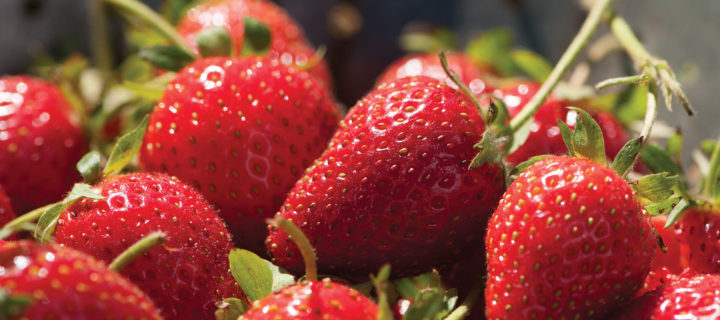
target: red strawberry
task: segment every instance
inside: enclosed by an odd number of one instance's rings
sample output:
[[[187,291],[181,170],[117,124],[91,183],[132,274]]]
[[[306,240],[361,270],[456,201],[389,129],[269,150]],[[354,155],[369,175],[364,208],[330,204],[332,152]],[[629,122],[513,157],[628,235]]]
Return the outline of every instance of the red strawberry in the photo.
[[[651,269],[656,270],[665,267],[672,273],[679,274],[688,266],[687,257],[684,256],[681,250],[681,245],[673,227],[668,228],[664,228],[667,221],[667,216],[663,215],[652,217],[653,225],[661,237],[666,248],[666,252],[663,252],[659,246],[657,247],[654,261],[653,261]]]
[[[206,1],[190,9],[179,23],[177,28],[179,33],[183,36],[197,54],[198,52],[194,34],[204,29],[217,26],[225,27],[233,40],[236,52],[242,52],[244,33],[244,17],[252,17],[267,25],[271,32],[270,57],[277,58],[285,64],[297,63],[301,65],[307,63],[315,55],[315,51],[310,46],[300,26],[281,8],[272,2],[264,0],[222,0],[218,1]],[[328,67],[324,61],[321,61],[310,69],[310,73],[314,76],[327,88],[331,88],[332,80]]]
[[[617,319],[650,320],[699,319],[720,319],[720,275],[712,274],[698,274],[696,275],[682,275],[671,280],[667,285],[645,295],[637,300],[625,310],[621,311]]]
[[[464,95],[448,86],[441,80],[421,76],[403,78],[381,85],[356,104],[347,116],[327,149],[292,190],[278,215],[293,221],[309,238],[319,257],[318,265],[321,271],[348,277],[364,277],[389,262],[398,275],[426,271],[432,266],[444,264],[465,252],[465,247],[478,245],[478,230],[482,230],[503,189],[504,183],[499,165],[486,165],[469,170],[468,165],[478,150],[473,147],[481,138],[485,126],[477,110]],[[273,228],[266,242],[271,253],[280,265],[295,272],[302,270],[302,261],[295,245],[290,242],[286,233]]]
[[[238,287],[233,283],[228,264],[228,254],[232,246],[231,236],[215,212],[198,192],[174,178],[163,175],[139,173],[108,178],[95,187],[97,192],[107,198],[103,200],[82,199],[70,206],[59,218],[55,234],[58,243],[90,254],[106,262],[110,262],[123,251],[146,235],[156,231],[163,231],[168,235],[164,245],[152,249],[124,268],[122,273],[144,290],[157,304],[166,318],[181,319],[211,318],[215,309],[215,303],[225,298],[243,296]]]
[[[0,228],[12,220],[16,217],[16,215],[11,205],[10,200],[7,196],[2,186],[0,186]]]
[[[166,171],[195,186],[214,204],[220,209],[220,215],[228,224],[237,244],[258,253],[264,253],[263,240],[267,234],[265,220],[276,212],[289,191],[305,169],[322,152],[337,126],[338,115],[332,100],[316,81],[306,73],[267,58],[254,57],[241,59],[221,58],[201,59],[182,70],[168,87],[151,116],[140,158],[146,170]]]
[[[701,207],[696,207],[685,211],[681,219],[674,225],[676,235],[680,243],[681,250],[690,268],[695,271],[702,273],[720,273],[720,216],[718,212],[711,209],[705,209]]]
[[[649,271],[654,252],[655,236],[648,218],[635,198],[629,185],[609,168],[585,159],[561,156],[540,160],[526,170],[511,184],[490,221],[486,238],[488,261],[488,281],[486,291],[486,316],[491,319],[578,319],[601,319],[617,304],[632,297],[634,292],[640,287]]]
[[[378,78],[377,83],[379,84],[401,78],[411,76],[426,76],[442,80],[452,87],[457,88],[456,84],[447,76],[441,64],[437,53],[423,53],[421,54],[414,54],[406,56],[394,62],[389,66],[385,70]],[[446,55],[449,68],[453,70],[459,77],[462,82],[467,86],[473,94],[478,96],[492,91],[483,79],[483,74],[472,61],[469,57],[461,53],[447,53]]]
[[[284,288],[278,293],[273,294],[254,303],[251,309],[245,314],[238,320],[269,320],[282,319],[305,320],[376,320],[379,308],[371,301],[354,289],[332,282],[327,278],[321,281],[306,281]]]
[[[81,129],[73,116],[71,107],[56,87],[46,82],[25,76],[8,76],[0,78],[0,160],[0,185],[4,186],[17,212],[23,212],[60,199],[80,177],[75,168],[76,163],[86,151],[86,142]]]
[[[129,281],[115,272],[108,269],[103,263],[75,250],[55,245],[45,246],[28,241],[11,242],[0,245],[0,287],[9,290],[10,295],[25,296],[32,300],[31,305],[21,311],[20,319],[97,319],[101,314],[103,319],[162,319],[158,314],[153,304],[144,293]],[[0,312],[0,317],[7,314]]]

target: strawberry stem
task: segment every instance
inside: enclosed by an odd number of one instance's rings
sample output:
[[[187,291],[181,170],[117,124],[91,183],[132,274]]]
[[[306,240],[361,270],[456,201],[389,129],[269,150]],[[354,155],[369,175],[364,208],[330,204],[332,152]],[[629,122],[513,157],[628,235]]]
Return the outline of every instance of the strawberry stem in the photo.
[[[702,191],[713,200],[713,204],[716,205],[720,204],[720,190],[719,186],[720,182],[720,138],[719,138],[712,152],[707,176],[705,178],[702,185]]]
[[[306,279],[310,281],[317,281],[318,275],[315,252],[309,240],[298,227],[294,225],[291,221],[281,217],[277,217],[269,221],[269,223],[278,227],[288,234],[290,238],[296,245],[300,251],[305,264]]]
[[[463,302],[442,320],[461,320],[466,318],[469,314],[473,306],[481,296],[484,286],[484,280],[480,280],[475,284],[470,292]]]
[[[33,210],[29,212],[19,216],[6,224],[0,229],[0,234],[9,236],[19,230],[23,229],[23,226],[28,223],[33,223],[37,221],[43,213],[58,203],[52,203]]]
[[[566,72],[582,50],[584,48],[602,20],[604,14],[610,6],[613,0],[596,0],[593,5],[586,19],[580,29],[578,33],[572,41],[546,80],[537,92],[515,118],[511,119],[510,126],[513,132],[515,132],[534,116],[535,113]]]
[[[192,51],[184,39],[180,36],[172,25],[159,15],[147,6],[137,0],[102,0],[107,3],[117,7],[130,13],[141,20],[147,23],[156,30],[177,46],[193,56]]]
[[[113,56],[108,34],[107,16],[100,2],[96,0],[86,0],[90,24],[92,27],[90,28],[91,38],[91,50],[94,63],[103,73],[108,73],[112,71],[113,63]]]
[[[166,234],[160,231],[156,231],[144,237],[128,248],[113,260],[108,267],[110,269],[119,272],[138,257],[158,245],[162,244],[166,239]]]
[[[441,51],[439,54],[439,58],[443,69],[447,76],[457,85],[461,92],[463,92],[466,97],[471,100],[488,128],[491,124],[485,111],[480,107],[480,103],[478,101],[469,89],[461,80],[457,74],[448,66],[447,58],[445,52]]]

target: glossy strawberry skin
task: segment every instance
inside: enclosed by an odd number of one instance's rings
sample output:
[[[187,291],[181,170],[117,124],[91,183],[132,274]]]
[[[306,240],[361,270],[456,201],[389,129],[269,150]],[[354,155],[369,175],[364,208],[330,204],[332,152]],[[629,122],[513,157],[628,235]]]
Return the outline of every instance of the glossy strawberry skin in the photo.
[[[653,261],[651,269],[656,270],[660,268],[666,268],[671,272],[675,274],[681,274],[688,265],[687,257],[685,256],[681,248],[681,244],[675,232],[675,227],[664,228],[667,221],[667,216],[663,215],[652,217],[652,222],[659,235],[662,239],[667,252],[663,252],[659,245],[656,249],[655,259]]]
[[[680,220],[674,225],[676,237],[678,238],[683,256],[687,261],[688,265],[692,270],[703,273],[720,273],[720,213],[715,210],[697,207],[686,210]]]
[[[16,215],[11,205],[10,200],[6,194],[2,186],[0,186],[0,228],[12,220],[16,217]]]
[[[481,139],[484,125],[477,111],[468,99],[439,80],[426,77],[407,77],[381,85],[356,104],[347,116],[327,149],[292,190],[278,215],[292,220],[308,237],[318,254],[318,264],[322,272],[347,277],[365,277],[385,263],[391,263],[397,275],[428,271],[430,267],[447,263],[463,253],[465,248],[480,245],[477,230],[482,230],[504,187],[501,169],[496,165],[485,165],[471,170],[467,167],[477,151],[472,146]],[[282,266],[299,274],[302,269],[302,260],[295,246],[281,230],[272,229],[266,242],[273,257]]]
[[[0,160],[0,185],[3,185],[17,212],[24,212],[58,200],[69,190],[74,182],[80,180],[80,176],[74,166],[86,151],[86,142],[81,129],[73,117],[70,105],[55,86],[41,80],[25,76],[5,76],[0,79]]]
[[[144,293],[133,284],[117,273],[108,269],[105,264],[83,253],[56,245],[41,245],[28,241],[10,241],[0,245],[0,286],[10,291],[10,295],[22,295],[32,299],[32,303],[23,313],[20,319],[71,319],[84,320],[96,319],[100,313],[104,319],[161,319],[154,305]]]
[[[305,320],[376,320],[379,308],[371,301],[354,289],[335,283],[326,279],[321,281],[305,281],[282,289],[280,293],[275,293],[256,302],[248,312],[239,318],[239,320],[269,320],[282,319]]]
[[[563,318],[602,319],[612,307],[632,297],[634,292],[640,287],[649,271],[655,248],[655,239],[649,219],[642,211],[628,184],[610,169],[585,159],[558,156],[544,159],[531,166],[511,184],[490,221],[486,238],[488,269],[488,280],[486,290],[486,316],[490,319],[558,319]]]
[[[229,32],[235,48],[235,52],[241,53],[244,39],[244,19],[247,15],[267,25],[271,32],[271,40],[269,57],[276,58],[286,64],[297,64],[302,65],[307,63],[315,56],[315,51],[309,44],[300,26],[281,8],[270,1],[262,0],[222,0],[218,1],[207,1],[189,9],[177,26],[178,31],[196,53],[199,53],[195,39],[195,34],[200,31],[211,27],[222,26]],[[332,77],[325,61],[321,61],[308,70],[328,89],[332,89]]]
[[[267,235],[265,219],[271,217],[278,209],[289,191],[303,172],[322,152],[337,126],[339,115],[331,99],[309,74],[267,58],[254,57],[250,58],[214,58],[199,60],[180,72],[170,84],[150,117],[150,124],[144,139],[139,160],[146,170],[167,172],[196,187],[219,209],[220,215],[227,223],[237,245],[260,254],[265,253],[263,241]]]
[[[447,76],[441,64],[437,53],[420,53],[406,56],[394,62],[386,68],[384,72],[378,77],[377,83],[380,84],[405,77],[420,76],[426,76],[445,81],[450,87],[457,88],[456,84]],[[484,73],[480,71],[470,58],[464,54],[455,52],[451,52],[446,55],[449,68],[455,72],[459,78],[470,90],[474,95],[479,96],[485,93],[493,92],[483,79]]]
[[[57,243],[85,252],[108,263],[130,246],[145,236],[155,231],[163,231],[168,235],[164,244],[152,249],[124,268],[121,273],[134,282],[150,296],[160,308],[165,318],[180,319],[193,319],[213,316],[216,302],[229,297],[244,297],[229,272],[228,254],[232,247],[232,240],[225,226],[216,213],[199,193],[175,178],[156,174],[136,173],[108,178],[96,186],[97,192],[106,197],[102,200],[82,199],[71,206],[60,216],[55,233]]]
[[[626,309],[621,311],[616,319],[641,320],[664,320],[687,319],[720,319],[720,275],[714,274],[692,274],[674,277],[668,281],[668,284],[653,291],[636,300]]]

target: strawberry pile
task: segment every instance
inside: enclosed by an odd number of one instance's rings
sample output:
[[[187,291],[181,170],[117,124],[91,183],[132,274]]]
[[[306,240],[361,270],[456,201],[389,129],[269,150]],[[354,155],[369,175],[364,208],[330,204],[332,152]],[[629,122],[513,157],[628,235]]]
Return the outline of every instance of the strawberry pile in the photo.
[[[606,80],[597,87],[627,85],[622,91],[600,95],[573,76],[567,83],[562,76],[601,20],[623,19],[597,0],[581,32],[556,67],[528,50],[510,48],[506,32],[488,30],[466,47],[437,49],[442,40],[424,34],[429,51],[411,53],[389,65],[365,96],[347,110],[335,102],[332,79],[321,49],[312,48],[301,27],[280,7],[266,0],[200,0],[187,7],[169,0],[160,15],[136,0],[103,0],[126,21],[129,53],[118,66],[95,66],[78,54],[59,64],[40,68],[38,75],[3,76],[0,83],[0,319],[310,319],[314,320],[471,319],[716,319],[720,311],[720,141],[706,141],[695,154],[699,175],[684,175],[681,135],[659,136],[653,132],[659,89],[668,105],[674,95],[691,114],[692,108],[666,62],[633,47],[641,44],[624,23],[612,29],[638,66],[638,75]]]

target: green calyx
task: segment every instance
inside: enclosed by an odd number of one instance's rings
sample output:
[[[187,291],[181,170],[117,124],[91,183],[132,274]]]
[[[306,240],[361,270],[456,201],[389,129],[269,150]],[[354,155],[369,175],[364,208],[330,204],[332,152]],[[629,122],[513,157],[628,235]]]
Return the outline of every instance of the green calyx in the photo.
[[[606,164],[606,159],[603,135],[599,126],[587,112],[579,108],[573,107],[567,107],[577,113],[575,128],[571,130],[568,125],[563,122],[558,120],[558,125],[563,139],[570,154],[578,157],[585,158],[597,163]]]
[[[0,288],[0,319],[14,319],[22,315],[25,309],[26,309],[32,305],[33,301],[29,296],[13,294],[9,292],[4,288]]]
[[[244,30],[243,47],[241,55],[244,56],[259,55],[263,55],[269,51],[271,40],[271,33],[269,28],[263,23],[258,20],[251,17],[244,17]]]
[[[254,253],[244,249],[232,249],[229,255],[229,262],[231,273],[236,281],[239,285],[250,301],[257,301],[269,295],[273,292],[277,292],[284,287],[295,283],[295,278],[284,270],[266,260],[261,258]]]
[[[199,31],[195,36],[198,47],[202,57],[229,56],[234,56],[234,48],[232,40],[227,30],[223,27],[213,27]]]

